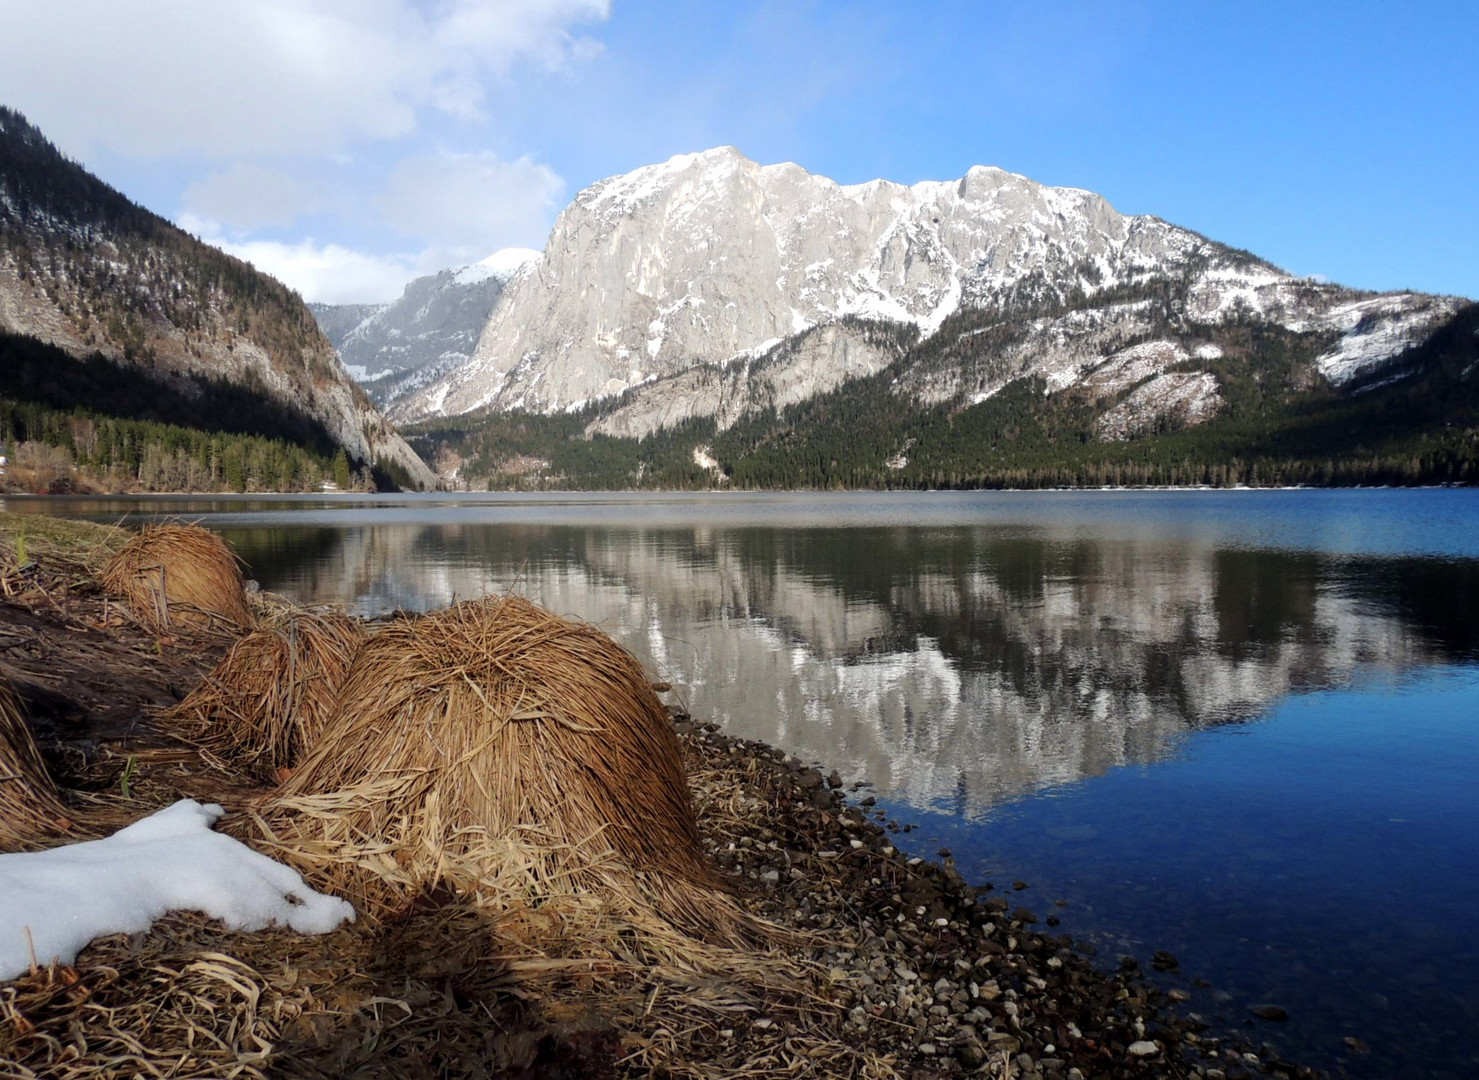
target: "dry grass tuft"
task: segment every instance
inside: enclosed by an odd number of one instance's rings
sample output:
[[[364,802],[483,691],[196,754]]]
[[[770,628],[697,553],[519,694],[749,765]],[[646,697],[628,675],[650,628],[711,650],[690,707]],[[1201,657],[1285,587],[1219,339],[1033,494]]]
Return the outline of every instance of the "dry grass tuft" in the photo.
[[[265,782],[275,782],[279,770],[295,767],[329,721],[354,656],[365,638],[360,621],[346,617],[297,611],[239,639],[196,689],[162,718],[182,725],[196,741],[239,771]]]
[[[420,619],[392,624],[366,641],[351,669],[336,716],[300,767],[256,820],[264,842],[306,872],[346,894],[371,917],[398,915],[431,899],[462,895],[488,907],[510,911],[535,902],[573,918],[671,924],[701,936],[737,941],[744,922],[702,854],[679,747],[666,712],[636,660],[597,628],[553,615],[518,597],[465,602]]]
[[[34,738],[24,717],[21,704],[8,679],[0,673],[0,853],[47,847],[71,827],[68,813],[42,760]]]
[[[103,585],[111,592],[126,599],[136,619],[155,632],[180,624],[200,628],[213,628],[223,623],[238,627],[252,625],[252,614],[246,600],[243,577],[237,557],[220,537],[203,527],[178,522],[144,527],[108,563],[103,572]]]

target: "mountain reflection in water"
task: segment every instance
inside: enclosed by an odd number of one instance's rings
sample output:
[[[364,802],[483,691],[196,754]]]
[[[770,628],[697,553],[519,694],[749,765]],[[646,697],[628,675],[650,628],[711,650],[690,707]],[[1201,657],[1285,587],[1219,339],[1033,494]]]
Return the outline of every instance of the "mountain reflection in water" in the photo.
[[[351,602],[367,613],[436,607],[508,588],[603,626],[674,685],[694,715],[876,785],[882,808],[915,829],[901,844],[925,856],[947,845],[970,881],[1030,881],[1023,902],[1061,915],[1063,929],[1098,946],[1105,961],[1169,948],[1182,967],[1153,977],[1192,994],[1187,1008],[1338,1079],[1433,1080],[1479,1076],[1471,1034],[1479,1022],[1479,495],[1479,491],[1380,491],[446,496],[213,499],[0,499],[0,512],[64,513],[108,521],[172,514],[196,517],[230,538],[263,585],[304,601]],[[1290,1009],[1288,1022],[1248,1029],[1250,1004],[1274,1001]]]
[[[264,585],[305,601],[351,601],[370,614],[398,607],[421,610],[510,588],[555,610],[598,623],[676,686],[695,715],[872,782],[887,799],[977,817],[1004,799],[1172,754],[1187,730],[1253,717],[1289,692],[1339,687],[1365,675],[1476,655],[1479,644],[1467,597],[1479,594],[1479,562],[1411,557],[1333,556],[1310,552],[1228,548],[1179,539],[1052,538],[1023,527],[644,528],[613,525],[397,525],[223,530]]]

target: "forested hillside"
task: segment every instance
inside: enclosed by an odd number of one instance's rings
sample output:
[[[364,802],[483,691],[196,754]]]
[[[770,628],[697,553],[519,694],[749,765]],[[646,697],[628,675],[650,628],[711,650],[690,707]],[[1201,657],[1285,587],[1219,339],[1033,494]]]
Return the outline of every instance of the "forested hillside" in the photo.
[[[1021,328],[964,312],[884,371],[787,408],[749,415],[722,432],[712,418],[693,420],[638,440],[585,434],[603,413],[620,407],[620,400],[556,416],[515,413],[463,417],[416,426],[407,433],[424,454],[458,466],[459,477],[473,488],[839,488],[1038,487],[1124,485],[1315,485],[1479,483],[1479,305],[1466,306],[1429,338],[1368,375],[1337,387],[1311,374],[1312,360],[1330,346],[1329,333],[1288,331],[1253,317],[1199,325],[1175,318],[1170,303],[1153,336],[1201,344],[1202,354],[1156,374],[1106,389],[1089,379],[1056,391],[1035,375],[1017,378],[976,404],[917,405],[897,390],[903,376],[940,363],[947,350],[954,365],[986,364]],[[1190,425],[1168,411],[1126,439],[1105,437],[1102,420],[1151,381],[1183,370],[1214,375],[1222,402],[1213,418]]]
[[[11,461],[0,480],[0,490],[35,492],[82,490],[123,491],[315,491],[328,480],[340,486],[387,487],[410,481],[407,477],[351,467],[346,453],[311,418],[271,408],[261,395],[223,380],[191,382],[176,388],[97,356],[74,359],[60,350],[29,338],[0,333],[0,449]]]
[[[387,483],[392,473],[413,486],[427,486],[432,477],[349,378],[300,297],[281,283],[199,240],[128,199],[65,157],[16,111],[0,109],[0,382],[10,415],[77,412],[119,420],[185,426],[202,433],[254,436],[293,444],[308,459],[330,461],[342,450],[359,470],[376,470]]]

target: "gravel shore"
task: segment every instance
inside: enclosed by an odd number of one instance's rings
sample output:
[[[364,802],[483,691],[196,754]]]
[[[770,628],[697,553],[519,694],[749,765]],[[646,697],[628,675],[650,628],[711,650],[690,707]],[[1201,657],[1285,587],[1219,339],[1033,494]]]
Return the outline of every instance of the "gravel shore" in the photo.
[[[1310,1078],[1316,1072],[1272,1057],[1215,1031],[1147,982],[1132,959],[1107,973],[1066,935],[1052,933],[1058,920],[1050,911],[1032,910],[1028,883],[969,885],[949,864],[900,851],[896,824],[880,822],[868,795],[849,803],[837,773],[828,776],[767,745],[726,737],[717,728],[676,712],[676,727],[695,766],[700,804],[718,797],[739,802],[751,827],[742,835],[708,835],[717,861],[744,883],[752,906],[768,918],[818,935],[817,961],[826,967],[852,1037],[898,1059],[903,1074],[923,1078],[983,1074],[1045,1080],[1135,1077],[1200,1077],[1231,1080],[1259,1075]],[[1161,952],[1157,964],[1174,965],[1174,957]],[[731,1037],[744,1039],[744,1026],[736,1025]]]

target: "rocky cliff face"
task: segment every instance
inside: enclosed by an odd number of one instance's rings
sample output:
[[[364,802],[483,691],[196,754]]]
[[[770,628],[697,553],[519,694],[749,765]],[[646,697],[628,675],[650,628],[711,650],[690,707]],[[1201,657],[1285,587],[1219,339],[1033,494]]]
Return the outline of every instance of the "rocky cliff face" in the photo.
[[[944,361],[905,371],[897,391],[919,403],[981,400],[1016,378],[1036,374],[1057,390],[1074,384],[1157,325],[1140,293],[1159,284],[1173,297],[1178,319],[1204,326],[1239,319],[1265,320],[1293,330],[1327,332],[1333,342],[1317,368],[1330,381],[1349,380],[1413,344],[1458,308],[1457,300],[1402,294],[1374,297],[1291,277],[1258,259],[1152,217],[1123,215],[1093,192],[1048,187],[999,169],[976,166],[958,181],[842,186],[790,164],[761,166],[728,147],[676,158],[592,185],[556,221],[543,257],[509,286],[487,323],[470,361],[400,404],[395,415],[407,417],[519,408],[551,413],[627,392],[619,416],[601,420],[594,429],[638,435],[692,414],[721,415],[735,402],[740,370],[784,340],[847,317],[888,321],[930,337],[956,312],[978,311],[1026,328],[995,350],[965,343]],[[1182,378],[1145,397],[1145,409],[1105,429],[1116,434],[1152,423],[1162,403],[1191,422],[1215,412],[1215,386]],[[823,374],[798,393],[823,392],[849,375]]]
[[[319,325],[340,355],[347,371],[381,407],[389,406],[469,361],[488,318],[507,283],[540,254],[526,249],[505,249],[478,263],[417,278],[407,285],[401,297],[382,305],[308,305]]]
[[[420,486],[432,487],[435,478],[348,377],[300,298],[278,282],[190,236],[129,200],[65,158],[16,112],[0,109],[0,330],[35,338],[78,356],[97,354],[188,390],[193,380],[221,379],[255,390],[285,409],[305,414],[360,463],[396,463]]]
[[[897,325],[853,318],[830,323],[801,332],[772,347],[758,357],[743,354],[725,365],[699,364],[630,390],[619,403],[586,426],[586,433],[635,438],[700,417],[714,417],[719,431],[727,430],[745,414],[768,408],[781,409],[837,387],[849,379],[875,374],[900,357],[914,335],[897,331]]]

